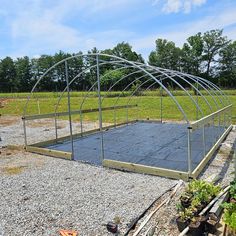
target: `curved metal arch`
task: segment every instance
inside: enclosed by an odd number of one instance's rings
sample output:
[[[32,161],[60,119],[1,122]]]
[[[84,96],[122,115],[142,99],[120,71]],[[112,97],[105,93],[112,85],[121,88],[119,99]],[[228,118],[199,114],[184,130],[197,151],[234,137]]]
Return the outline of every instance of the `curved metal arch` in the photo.
[[[41,75],[33,87],[25,105],[24,110],[24,115],[26,114],[26,110],[28,105],[28,103],[35,89],[41,80],[53,69],[64,62],[74,58],[84,58],[88,60],[90,59],[94,59],[95,56],[101,56],[109,58],[111,60],[109,61],[112,65],[112,63],[116,64],[114,60],[120,60],[117,62],[121,63],[125,63],[122,65],[130,65],[134,67],[135,69],[139,69],[140,71],[138,72],[142,72],[147,76],[151,78],[159,84],[159,86],[163,88],[175,103],[178,108],[184,117],[184,118],[188,123],[188,121],[187,117],[183,109],[179,103],[170,91],[153,76],[152,72],[149,71],[150,66],[143,64],[135,62],[131,62],[127,60],[113,55],[98,53],[92,53],[90,54],[84,54],[86,55],[81,54],[77,54],[62,60],[51,67]],[[228,104],[229,100],[222,90],[220,90],[217,86],[212,83],[208,81],[205,81],[208,85],[213,87],[215,91],[219,92],[224,99],[225,101],[226,99]],[[157,69],[154,70],[157,70],[163,74],[171,79],[169,74],[166,73]],[[184,88],[179,86],[180,88],[184,90],[188,93]],[[203,81],[203,79],[199,77],[199,80]],[[200,109],[202,108],[198,107],[199,111],[202,110]],[[197,108],[197,104],[192,100],[195,104]],[[202,85],[200,82],[198,84]],[[179,77],[179,73],[177,73],[178,75]]]
[[[77,75],[69,82],[69,86],[78,78],[84,73],[87,73],[85,72],[93,68],[96,68],[96,65],[92,65],[94,66],[91,66],[87,68],[83,71],[81,72]],[[62,91],[55,108],[55,113],[56,113],[60,102],[65,92],[66,92],[67,87],[66,85],[63,91]],[[111,72],[121,69],[129,68],[131,67],[125,66],[124,67],[115,69],[111,71]],[[103,65],[108,64],[108,62],[106,63],[100,63]],[[109,71],[108,73],[110,73]],[[82,79],[84,79],[83,77]]]
[[[210,81],[204,79],[200,77],[199,78],[207,82],[209,83],[207,84],[209,84],[214,88],[216,88],[214,89],[220,93],[220,94],[224,99],[224,100],[228,102],[226,105],[229,104],[227,105],[231,104],[231,103],[228,97],[223,91],[224,90],[222,90],[216,85]],[[225,105],[224,103],[223,105]]]
[[[189,74],[184,73],[180,72],[176,72],[183,75],[189,78],[196,78],[194,79],[198,80],[198,84],[202,85],[200,84],[203,83],[205,85],[210,89],[209,94],[210,92],[211,90],[215,95],[215,97],[219,100],[222,105],[224,105],[224,104],[219,95],[216,95],[218,94],[214,91],[220,91],[216,89],[212,89],[215,87],[211,87],[209,84],[209,81],[206,80],[200,77],[191,75]],[[211,95],[211,96],[215,103],[217,108],[219,108],[218,104],[215,99],[213,95]]]
[[[195,105],[198,110],[198,112],[199,110],[203,118],[203,112],[202,110],[193,98],[191,94],[189,94],[189,92],[180,84],[174,79],[167,74],[161,71],[157,68],[147,65],[145,65],[146,67],[151,68],[155,68],[155,70],[160,72],[161,73],[165,74],[166,76],[167,77],[175,83],[188,95],[190,99]]]
[[[213,101],[217,109],[219,109],[219,107],[217,101],[216,102],[215,98],[206,87],[202,85],[202,83],[208,87],[216,96],[218,96],[212,89],[208,84],[203,81],[199,81],[201,80],[198,78],[196,80],[195,76],[190,75],[188,74],[184,74],[180,72],[177,74],[180,74],[187,77],[188,78],[192,80],[199,85],[209,94]]]
[[[191,83],[183,77],[179,75],[173,71],[168,71],[168,73],[174,74],[174,76],[178,77],[184,81],[188,84],[197,92],[201,95],[201,98],[202,96],[204,100],[210,109],[212,111],[213,111],[212,108],[212,107],[205,96],[201,93],[199,89],[197,88]],[[204,86],[203,88],[205,89]]]
[[[224,97],[230,104],[230,101],[226,95],[218,86],[211,82],[198,76],[195,76],[185,73],[174,70],[164,69],[166,68],[154,67],[159,69],[162,70],[169,71],[173,71],[177,73],[180,73],[186,76],[189,76],[197,78],[201,80],[202,81],[203,81],[209,85],[210,84],[214,89],[220,93],[222,97]],[[217,98],[221,100],[219,101],[223,101],[218,97],[220,96],[216,95]],[[141,64],[140,62],[139,64]]]
[[[221,99],[220,96],[217,95],[214,91],[214,90],[220,92],[220,93],[222,92],[221,89],[214,84],[207,80],[198,76],[196,76],[189,74],[173,70],[175,72],[179,74],[181,74],[187,77],[192,77],[193,79],[193,77],[201,81],[202,83],[204,80],[204,84],[207,84],[208,87],[208,89],[209,87],[220,101],[222,105],[223,103]],[[163,68],[159,68],[159,69],[167,71],[173,71],[171,70],[165,69]],[[200,84],[199,81],[198,83]],[[211,88],[213,87],[214,89]],[[222,94],[221,95],[222,97]]]
[[[172,72],[167,72],[173,74],[181,79],[191,86],[200,96],[201,94],[201,96],[204,100],[210,109],[212,111],[213,111],[212,107],[205,96],[201,93],[201,91],[186,79],[185,78],[174,71]],[[199,83],[193,78],[189,78],[199,85],[205,90],[208,92],[209,92],[206,88]],[[217,103],[216,104],[217,106]]]
[[[142,78],[146,76],[147,75],[143,75],[138,78],[137,78],[128,84],[120,93],[120,94],[114,104],[114,106],[117,105],[118,101],[120,98],[123,92],[130,86],[135,82]],[[209,107],[212,112],[212,108],[205,97],[202,94],[195,86],[187,81],[185,81],[191,85],[189,86],[191,86],[201,94]],[[117,81],[117,82],[111,86],[109,90],[111,90],[111,88],[115,86],[115,84],[116,84],[125,78],[123,76],[122,78]],[[133,95],[137,90],[137,89],[141,87],[142,86],[138,86],[138,87],[129,97],[129,102],[130,100]],[[155,71],[155,73],[159,73],[162,76],[166,76],[164,75],[158,71]],[[150,81],[150,79],[141,84],[142,85],[146,83],[148,81]],[[167,79],[168,79],[168,77],[167,77],[162,80]],[[128,76],[132,74],[135,74],[133,73],[129,74]],[[154,73],[151,74],[154,75]],[[176,76],[175,73],[174,76]],[[171,75],[170,77],[172,78]],[[104,97],[103,100],[105,99]]]
[[[68,60],[75,58],[80,58],[78,57],[84,58],[98,56],[102,56],[110,58],[117,59],[130,65],[133,65],[134,67],[139,69],[155,80],[156,80],[155,77],[143,68],[133,62],[127,60],[116,56],[107,54],[99,53],[93,53],[89,54],[84,54],[86,55],[77,54],[70,57],[64,59],[54,65],[47,70],[37,81],[31,91],[30,95],[29,95],[26,103],[24,109],[24,115],[26,114],[26,110],[28,105],[28,103],[32,95],[32,94],[36,87],[39,83],[52,69]],[[185,113],[182,107],[181,106],[172,94],[164,85],[160,84],[167,93],[173,100],[178,108],[181,112],[186,122],[189,122]]]
[[[137,78],[128,84],[120,93],[120,95],[119,95],[114,103],[114,105],[115,107],[118,102],[123,92],[130,86],[135,82],[146,76],[147,75],[143,75],[143,76]],[[149,82],[149,79],[148,80]]]
[[[155,80],[156,80],[157,84],[158,82],[160,86],[163,87],[163,88],[167,93],[174,101],[178,108],[182,114],[186,122],[189,123],[189,119],[188,121],[186,114],[179,103],[178,102],[172,94],[164,85],[159,83],[154,76],[143,68],[138,65],[135,64],[135,62],[131,62],[127,60],[123,59],[123,60],[129,64],[135,65],[133,66],[140,69],[140,73],[142,71]],[[118,58],[120,57],[113,56],[111,57]],[[101,55],[105,55],[103,54],[98,54]],[[105,56],[109,56],[111,55],[107,55]],[[92,88],[94,86],[93,84]],[[89,92],[91,89],[90,87],[90,89]],[[80,109],[82,108],[81,106]]]
[[[209,103],[205,96],[199,91],[201,90],[199,90],[192,84],[188,81],[186,80],[182,77],[180,77],[182,79],[186,82],[198,92],[203,98],[206,103],[210,109],[212,111],[213,111],[212,108],[212,107]],[[166,78],[168,77],[164,78],[163,77],[162,81],[169,78]],[[133,92],[135,93],[136,92],[138,88],[141,88],[139,87]],[[157,83],[153,83],[152,87],[153,86]],[[176,75],[175,73],[171,73],[174,74],[175,77]],[[160,72],[155,72],[158,73]],[[154,72],[153,75],[155,74]],[[176,76],[178,76],[179,78],[179,75]]]
[[[91,87],[85,95],[83,100],[82,101],[80,106],[80,110],[81,110],[85,101],[89,96],[89,92],[90,92],[93,87],[94,89],[95,84],[96,86],[98,82],[96,81]],[[118,82],[119,80],[119,82],[124,79],[130,76],[131,75],[136,74],[134,73],[139,73],[142,71],[138,70],[140,71],[137,71],[130,73],[127,75],[126,75],[117,81]],[[102,101],[102,103],[104,99],[103,97]],[[117,84],[116,82],[115,84]]]

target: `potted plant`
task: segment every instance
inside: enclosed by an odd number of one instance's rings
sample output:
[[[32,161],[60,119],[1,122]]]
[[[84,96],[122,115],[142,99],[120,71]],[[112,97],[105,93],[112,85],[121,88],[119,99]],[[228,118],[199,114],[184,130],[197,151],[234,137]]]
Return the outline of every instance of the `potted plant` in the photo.
[[[236,181],[232,181],[234,182],[231,182],[230,187],[229,194],[230,192],[230,201],[231,203],[235,203],[236,205]]]
[[[180,197],[180,204],[177,205],[179,216],[176,220],[179,231],[181,231],[189,225],[190,228],[192,228],[192,235],[201,235],[204,233],[206,224],[206,216],[199,216],[199,214],[203,209],[220,191],[220,187],[208,182],[201,180],[192,180],[185,189],[184,193]]]
[[[188,192],[184,192],[180,197],[180,200],[181,204],[184,208],[188,208],[191,204],[191,200],[193,196],[192,194]]]
[[[193,214],[192,209],[188,208],[185,208],[180,211],[179,212],[179,216],[176,220],[177,226],[180,232],[184,230],[189,224],[190,220],[193,216]]]
[[[206,223],[207,232],[213,234],[215,234],[216,231],[216,227],[219,221],[219,220],[214,214],[210,214]]]
[[[194,213],[194,215],[198,215],[203,208],[204,206],[201,201],[201,199],[197,196],[195,197],[194,197],[191,203],[191,207]]]
[[[229,203],[223,203],[222,205],[224,209],[223,221],[224,221],[227,226],[228,235],[231,236],[236,236],[236,204],[231,202]]]
[[[193,217],[190,222],[189,227],[190,234],[193,236],[200,236],[204,235],[205,230],[205,226],[206,218],[205,216],[200,216],[196,217]]]

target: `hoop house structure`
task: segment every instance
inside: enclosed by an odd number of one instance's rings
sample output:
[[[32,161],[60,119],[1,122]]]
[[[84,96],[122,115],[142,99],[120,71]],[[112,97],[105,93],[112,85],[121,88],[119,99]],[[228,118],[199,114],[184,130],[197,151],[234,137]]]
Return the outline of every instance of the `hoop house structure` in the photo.
[[[96,53],[84,55],[79,54],[65,59],[55,64],[39,77],[31,92],[25,106],[23,118],[26,150],[32,152],[94,164],[117,169],[183,179],[196,178],[229,132],[232,127],[231,122],[231,105],[229,100],[222,90],[211,82],[199,77],[176,71],[160,68],[137,62],[130,61],[111,55]],[[54,139],[43,141],[39,143],[29,143],[29,134],[27,128],[31,121],[45,119],[55,124]],[[32,108],[39,105],[38,90],[42,84],[52,81],[61,86],[54,93],[54,98],[41,100],[41,107],[52,106],[51,112],[44,113],[42,108],[38,112]],[[61,136],[59,124],[61,119],[69,121],[67,136]],[[74,92],[82,89],[84,92]]]

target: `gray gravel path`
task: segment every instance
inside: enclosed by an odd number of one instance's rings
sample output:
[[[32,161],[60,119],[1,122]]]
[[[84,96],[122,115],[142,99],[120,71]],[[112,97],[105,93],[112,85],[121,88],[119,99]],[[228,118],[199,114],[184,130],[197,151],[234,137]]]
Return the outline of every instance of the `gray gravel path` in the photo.
[[[1,139],[0,144],[0,148],[9,145],[9,144],[14,145],[24,145],[24,140],[23,125],[21,117],[13,116],[0,116],[0,137]],[[55,128],[54,119],[43,119],[37,120],[27,121],[27,138],[28,144],[31,144],[42,141],[46,141],[50,139],[55,139]],[[57,126],[58,128],[58,138],[70,134],[69,127],[69,122],[66,120],[58,120]],[[98,123],[85,121],[87,122],[83,122],[83,130],[85,131],[98,128]],[[80,123],[73,122],[73,133],[80,132]]]
[[[136,217],[156,198],[169,188],[174,185],[177,181],[164,178],[132,173],[127,173],[60,159],[19,151],[9,150],[5,148],[1,148],[0,159],[0,227],[6,236],[25,235],[59,235],[58,231],[61,229],[73,229],[79,232],[79,235],[110,235],[102,224],[115,220],[120,222],[120,229],[122,233],[127,229],[127,225],[132,219]],[[1,134],[4,141],[4,145],[17,143],[20,138],[22,141],[22,126],[18,123],[13,122],[12,124],[4,125],[4,133],[1,126]],[[35,131],[35,126],[31,129]]]

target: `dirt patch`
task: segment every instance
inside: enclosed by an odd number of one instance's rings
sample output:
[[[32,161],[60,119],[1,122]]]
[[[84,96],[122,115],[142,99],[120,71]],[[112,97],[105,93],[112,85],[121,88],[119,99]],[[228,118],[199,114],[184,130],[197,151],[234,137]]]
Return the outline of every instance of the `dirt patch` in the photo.
[[[22,173],[26,167],[27,166],[13,166],[11,167],[3,167],[1,168],[4,174],[11,175],[16,175]]]
[[[46,128],[45,127],[49,128],[50,127],[54,127],[54,120],[50,119],[43,119],[41,120],[36,120],[28,121],[27,123],[27,127],[35,128],[36,127],[42,127]]]
[[[0,98],[0,108],[4,108],[7,103],[7,99]]]
[[[19,123],[21,118],[17,116],[0,116],[0,126],[8,126],[13,125]]]

